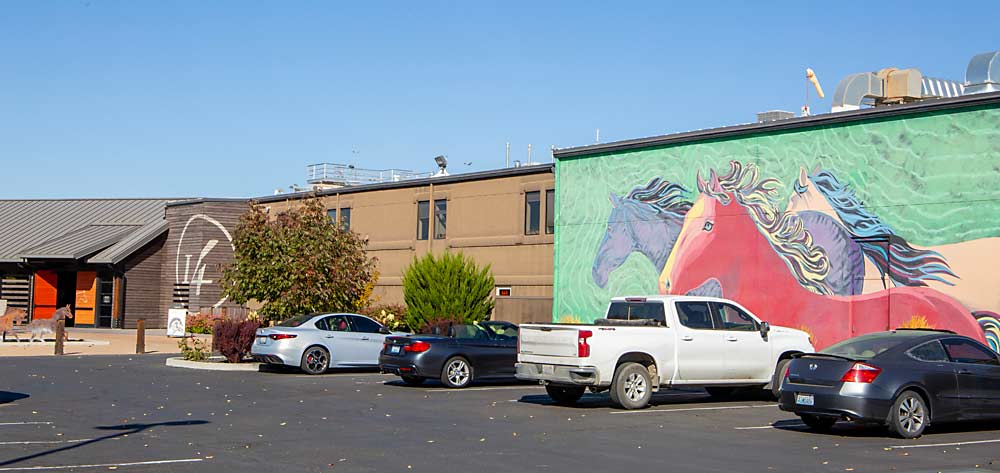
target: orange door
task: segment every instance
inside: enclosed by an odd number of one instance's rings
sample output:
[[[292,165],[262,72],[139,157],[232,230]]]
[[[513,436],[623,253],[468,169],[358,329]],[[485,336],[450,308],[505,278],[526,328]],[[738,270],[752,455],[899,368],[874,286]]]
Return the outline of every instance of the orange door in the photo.
[[[33,292],[33,304],[32,319],[50,319],[53,315],[56,309],[57,299],[57,288],[58,278],[56,272],[44,270],[35,271],[34,277]]]
[[[96,272],[78,272],[76,279],[74,325],[93,325],[95,321],[96,293]]]

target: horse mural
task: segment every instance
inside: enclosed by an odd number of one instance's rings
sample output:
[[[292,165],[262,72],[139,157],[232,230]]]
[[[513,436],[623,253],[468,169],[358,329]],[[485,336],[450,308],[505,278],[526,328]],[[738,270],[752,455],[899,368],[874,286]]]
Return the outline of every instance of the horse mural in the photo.
[[[718,176],[713,169],[707,182],[698,176],[699,195],[686,215],[680,234],[659,279],[660,293],[683,294],[708,284],[718,287],[724,297],[733,299],[775,324],[801,328],[811,332],[815,347],[822,348],[843,339],[866,333],[904,326],[926,326],[948,329],[984,342],[984,333],[968,311],[953,299],[932,288],[917,286],[893,287],[869,294],[849,296],[834,296],[825,280],[831,268],[826,251],[817,245],[798,214],[777,209],[775,189],[779,183],[776,179],[760,179],[756,165],[731,161],[729,174]]]
[[[604,288],[607,284],[610,273],[622,265],[629,255],[634,252],[642,253],[660,272],[668,257],[679,232],[685,215],[692,203],[685,198],[688,189],[655,176],[644,186],[635,187],[624,198],[611,193],[609,197],[612,207],[607,224],[607,231],[599,244],[592,268],[592,279],[598,287]]]
[[[673,247],[691,203],[686,197],[688,189],[655,176],[644,186],[634,187],[624,198],[611,193],[609,197],[612,207],[607,223],[607,230],[599,244],[592,268],[592,279],[598,287],[605,288],[611,272],[620,267],[632,252],[642,253],[658,271],[662,270]],[[812,236],[816,245],[825,250],[832,266],[823,276],[823,285],[811,287],[821,294],[852,295],[861,294],[863,278],[863,255],[860,245],[852,239],[850,233],[834,218],[821,212],[805,210],[799,214],[802,223]],[[709,284],[693,290],[688,295],[720,296],[717,286]]]
[[[883,289],[890,284],[897,286],[925,286],[933,288],[955,299],[972,311],[985,332],[991,347],[1000,352],[1000,318],[995,311],[1000,310],[1000,296],[995,289],[1000,286],[1000,273],[984,268],[982,255],[1000,254],[1000,238],[992,237],[923,248],[911,244],[866,207],[849,185],[840,181],[833,172],[818,167],[810,174],[802,167],[787,208],[792,212],[819,211],[837,219],[856,238],[889,241],[889,245],[869,245],[865,250],[867,272],[877,272],[881,279],[881,286],[866,285],[864,294]]]

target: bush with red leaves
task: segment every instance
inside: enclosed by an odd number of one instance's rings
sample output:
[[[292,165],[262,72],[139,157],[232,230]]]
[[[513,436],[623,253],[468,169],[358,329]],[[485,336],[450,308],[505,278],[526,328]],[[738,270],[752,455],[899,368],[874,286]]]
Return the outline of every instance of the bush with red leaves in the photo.
[[[219,323],[217,332],[213,334],[217,341],[217,345],[220,352],[226,359],[230,363],[238,363],[244,360],[251,350],[255,339],[256,330],[259,328],[259,323],[251,320],[243,321],[223,320]]]

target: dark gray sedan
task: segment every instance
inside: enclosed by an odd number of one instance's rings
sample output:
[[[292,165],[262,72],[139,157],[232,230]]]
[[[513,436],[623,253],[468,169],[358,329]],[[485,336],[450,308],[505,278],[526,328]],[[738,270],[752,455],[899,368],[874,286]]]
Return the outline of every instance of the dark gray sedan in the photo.
[[[894,331],[874,333],[852,338],[831,346],[818,353],[797,355],[787,367],[781,387],[780,409],[798,414],[806,425],[818,430],[830,429],[841,417],[850,421],[887,425],[892,433],[904,438],[918,438],[930,423],[965,420],[977,420],[1000,417],[1000,360],[997,353],[975,340],[946,331],[898,329]]]
[[[435,335],[420,335],[387,337],[379,358],[380,370],[385,373],[398,374],[406,384],[419,385],[427,379],[440,379],[443,384],[451,388],[465,388],[474,380],[490,378],[514,378],[517,350],[517,326],[508,322],[492,321],[451,327],[447,336]]]

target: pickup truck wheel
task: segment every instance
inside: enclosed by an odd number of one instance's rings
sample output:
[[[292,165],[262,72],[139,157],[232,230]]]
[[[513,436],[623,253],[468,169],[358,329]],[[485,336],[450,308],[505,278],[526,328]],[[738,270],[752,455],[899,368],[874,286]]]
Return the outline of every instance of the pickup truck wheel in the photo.
[[[649,371],[641,364],[631,362],[620,365],[616,370],[611,387],[611,398],[614,404],[625,409],[639,409],[647,406],[651,397],[652,389]]]
[[[770,391],[774,399],[780,399],[780,387],[783,380],[785,371],[787,366],[791,360],[789,359],[781,359],[776,365],[775,372],[773,373]]]
[[[570,405],[576,403],[583,395],[586,389],[585,387],[569,386],[558,386],[549,384],[545,386],[546,391],[551,399],[557,404],[564,405]]]

